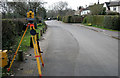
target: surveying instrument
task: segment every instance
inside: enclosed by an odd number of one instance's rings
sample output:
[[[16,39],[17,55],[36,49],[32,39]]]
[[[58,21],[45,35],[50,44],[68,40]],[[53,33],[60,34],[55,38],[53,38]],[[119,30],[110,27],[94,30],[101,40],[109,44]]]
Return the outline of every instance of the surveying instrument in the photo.
[[[42,63],[43,68],[44,66],[44,64],[41,53],[42,53],[38,45],[39,45],[39,43],[37,39],[37,34],[35,30],[34,22],[35,18],[35,14],[33,10],[29,10],[27,13],[27,17],[28,25],[27,23],[26,29],[21,39],[16,51],[13,58],[11,63],[8,69],[8,73],[9,72],[12,65],[17,54],[23,39],[26,33],[28,28],[30,27],[30,32],[31,36],[34,49],[34,52],[37,63],[38,71],[40,78],[42,75],[41,70],[40,59]]]

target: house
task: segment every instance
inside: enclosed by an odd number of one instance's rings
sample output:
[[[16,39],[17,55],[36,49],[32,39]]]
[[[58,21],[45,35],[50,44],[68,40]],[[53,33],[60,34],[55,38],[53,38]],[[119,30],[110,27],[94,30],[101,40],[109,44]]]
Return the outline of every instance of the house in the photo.
[[[73,15],[85,15],[90,13],[90,11],[87,6],[87,8],[82,8],[84,7],[81,8],[74,12],[76,13]]]
[[[90,11],[88,7],[83,9],[82,8],[81,15],[91,14],[90,13]]]
[[[106,8],[106,12],[107,12],[111,11],[120,13],[120,1],[113,1],[109,2],[105,2],[103,6],[104,7]]]
[[[79,8],[77,8],[77,11],[75,11],[74,15],[80,15],[82,10],[83,10],[83,7]]]
[[[110,11],[110,7],[109,6],[110,2],[105,2],[103,6],[104,7],[106,8],[106,12],[109,11]]]
[[[80,15],[80,10],[78,10],[74,12],[74,15]]]

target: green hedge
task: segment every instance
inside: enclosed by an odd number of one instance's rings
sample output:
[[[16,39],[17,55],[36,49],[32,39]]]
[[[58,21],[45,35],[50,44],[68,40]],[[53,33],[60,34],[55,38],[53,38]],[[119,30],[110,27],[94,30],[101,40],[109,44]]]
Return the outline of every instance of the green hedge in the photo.
[[[101,26],[101,27],[115,30],[120,30],[119,28],[120,26],[120,16],[116,15],[88,15],[90,16],[86,16],[83,20],[83,23],[85,23],[94,25]]]
[[[22,34],[22,29],[24,25],[22,22],[14,20],[2,20],[2,49],[9,49],[10,47],[11,46],[17,41],[15,40],[17,36]]]
[[[63,20],[62,18],[63,22],[68,23],[81,23],[83,18],[84,17],[78,16],[65,16],[64,18],[63,16]]]

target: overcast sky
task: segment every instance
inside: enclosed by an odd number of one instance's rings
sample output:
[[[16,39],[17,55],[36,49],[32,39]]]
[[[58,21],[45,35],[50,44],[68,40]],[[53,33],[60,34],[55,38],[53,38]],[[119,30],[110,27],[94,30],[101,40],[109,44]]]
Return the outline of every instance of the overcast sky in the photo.
[[[46,2],[48,3],[43,6],[48,10],[49,10],[49,6],[50,6],[54,3],[61,1],[64,1],[62,2],[66,1],[68,3],[68,7],[72,9],[77,10],[77,7],[82,6],[85,8],[87,4],[87,6],[88,6],[95,3],[98,3],[98,0],[39,0],[45,2]],[[101,3],[112,1],[120,1],[120,0],[99,0],[100,4]],[[25,0],[14,0],[17,1],[27,1]],[[29,0],[32,1],[40,1],[38,0]],[[14,1],[12,0],[7,0],[10,1]],[[5,0],[2,0],[3,1]],[[1,1],[1,0],[0,0],[0,1]]]
[[[56,2],[63,1],[64,1],[68,2],[68,6],[73,9],[77,10],[78,5],[79,6],[83,6],[84,8],[87,4],[87,6],[91,4],[96,3],[99,1],[97,0],[42,0],[48,3],[46,4],[45,5],[46,9],[49,9],[49,6]],[[110,1],[110,0],[99,0],[100,3],[102,3]],[[112,0],[111,1],[115,1],[113,0]]]

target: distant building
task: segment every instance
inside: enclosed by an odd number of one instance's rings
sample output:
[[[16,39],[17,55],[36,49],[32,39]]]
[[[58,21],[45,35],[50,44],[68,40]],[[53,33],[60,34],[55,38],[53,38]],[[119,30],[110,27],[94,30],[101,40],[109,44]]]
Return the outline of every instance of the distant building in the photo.
[[[83,9],[82,8],[81,15],[85,15],[90,14],[90,11],[88,7]]]
[[[80,10],[78,10],[74,12],[74,15],[80,15]]]
[[[75,11],[74,15],[83,15],[90,14],[90,10],[87,8],[89,7],[85,8],[81,7],[83,8],[76,10],[78,11]]]
[[[77,11],[75,11],[74,15],[81,15],[81,11],[83,10],[83,7],[79,8],[77,8]]]
[[[112,11],[115,12],[119,12],[120,14],[120,1],[112,1],[110,2],[105,2],[103,7],[107,8],[106,9],[106,12]]]

